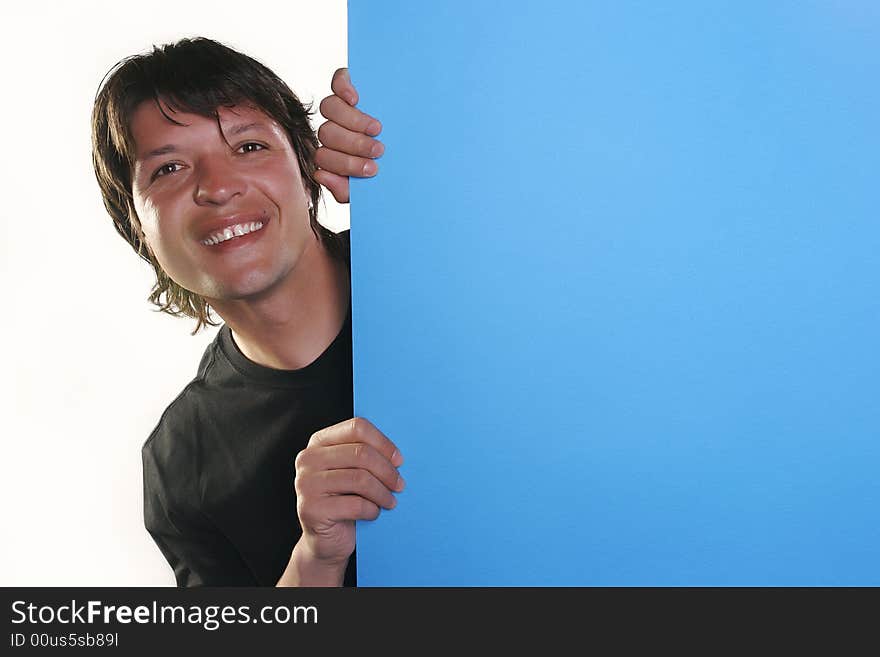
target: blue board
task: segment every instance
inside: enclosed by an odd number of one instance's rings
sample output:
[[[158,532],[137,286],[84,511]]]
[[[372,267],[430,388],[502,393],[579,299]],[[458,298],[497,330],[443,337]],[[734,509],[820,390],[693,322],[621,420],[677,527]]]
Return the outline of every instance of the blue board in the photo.
[[[407,485],[396,509],[357,527],[360,585],[880,585],[880,216],[880,4],[871,1],[817,2],[533,2],[349,0],[349,64],[364,110],[383,120],[386,150],[377,179],[353,181],[351,210],[355,407],[401,446]]]

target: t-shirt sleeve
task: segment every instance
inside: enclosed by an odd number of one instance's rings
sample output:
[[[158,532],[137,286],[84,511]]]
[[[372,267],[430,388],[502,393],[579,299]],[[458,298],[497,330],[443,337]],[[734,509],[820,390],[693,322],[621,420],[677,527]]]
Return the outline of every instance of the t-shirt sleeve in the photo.
[[[192,475],[157,457],[149,441],[142,450],[144,499],[144,520],[146,528],[172,568],[179,587],[213,586],[257,586],[256,579],[232,544],[198,509],[188,490]]]

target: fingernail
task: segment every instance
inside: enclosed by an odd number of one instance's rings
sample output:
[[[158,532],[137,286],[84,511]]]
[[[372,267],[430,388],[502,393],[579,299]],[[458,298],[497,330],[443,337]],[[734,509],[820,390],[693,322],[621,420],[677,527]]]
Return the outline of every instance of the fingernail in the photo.
[[[368,160],[364,165],[363,170],[363,176],[372,176],[377,172],[378,168],[376,164],[372,160]]]
[[[402,455],[398,449],[395,449],[394,453],[392,454],[391,461],[395,467],[399,467],[403,463],[403,459]]]
[[[405,484],[405,480],[401,477],[403,476],[398,475],[397,484],[396,482],[395,490],[400,491],[404,488]]]
[[[372,120],[368,126],[366,131],[368,135],[373,136],[378,135],[381,131],[381,125],[378,121]]]
[[[384,145],[380,142],[376,142],[371,149],[370,156],[375,158],[381,156],[384,152]]]
[[[353,106],[356,105],[357,99],[355,95],[351,93],[349,93],[345,96],[348,103]]]

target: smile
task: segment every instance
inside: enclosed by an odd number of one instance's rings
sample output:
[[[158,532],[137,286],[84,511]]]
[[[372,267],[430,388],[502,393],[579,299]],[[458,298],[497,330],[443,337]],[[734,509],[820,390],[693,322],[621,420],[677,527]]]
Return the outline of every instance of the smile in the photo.
[[[208,246],[213,246],[244,235],[255,232],[263,228],[264,224],[261,220],[253,222],[237,224],[227,227],[221,231],[212,234],[203,240],[201,240],[201,244]]]

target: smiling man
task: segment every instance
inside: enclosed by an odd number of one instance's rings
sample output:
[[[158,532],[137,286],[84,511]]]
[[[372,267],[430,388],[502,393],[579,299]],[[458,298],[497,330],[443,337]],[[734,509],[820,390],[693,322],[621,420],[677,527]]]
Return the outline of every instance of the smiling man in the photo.
[[[145,525],[175,572],[178,585],[355,585],[354,521],[376,519],[381,508],[392,509],[404,484],[397,471],[403,460],[395,445],[366,419],[352,418],[351,325],[348,233],[331,232],[316,221],[322,181],[339,201],[348,201],[348,175],[372,175],[377,170],[372,158],[382,154],[378,122],[355,108],[357,96],[344,69],[333,75],[333,95],[324,100],[321,148],[308,121],[309,113],[283,81],[256,60],[209,39],[186,39],[122,61],[108,76],[96,99],[92,120],[93,161],[105,204],[118,232],[155,270],[157,281],[149,298],[165,312],[195,318],[196,330],[213,322],[212,311],[225,321],[198,366],[197,375],[166,410],[143,448]]]

